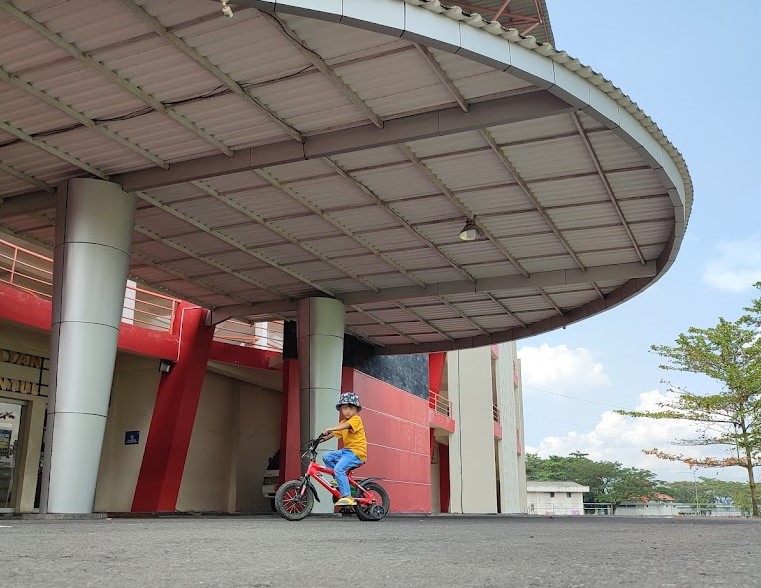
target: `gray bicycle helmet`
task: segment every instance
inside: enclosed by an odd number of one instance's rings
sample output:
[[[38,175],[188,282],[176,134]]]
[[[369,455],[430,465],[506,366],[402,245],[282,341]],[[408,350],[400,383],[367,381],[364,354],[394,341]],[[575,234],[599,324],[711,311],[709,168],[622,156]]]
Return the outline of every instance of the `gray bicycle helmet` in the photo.
[[[340,396],[338,404],[336,406],[336,410],[340,410],[340,405],[352,405],[357,407],[358,412],[362,410],[359,397],[356,393],[350,392],[343,392]]]

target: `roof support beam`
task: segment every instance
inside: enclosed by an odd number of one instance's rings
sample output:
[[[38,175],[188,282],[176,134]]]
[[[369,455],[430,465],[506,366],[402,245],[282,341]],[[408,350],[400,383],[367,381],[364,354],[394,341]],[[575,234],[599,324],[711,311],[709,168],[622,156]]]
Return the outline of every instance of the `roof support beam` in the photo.
[[[481,135],[491,148],[500,161],[505,167],[528,198],[570,255],[580,269],[585,270],[585,266],[555,223],[514,166],[507,155],[501,147],[487,130],[482,130]]]
[[[416,166],[426,177],[429,181],[437,187],[441,193],[447,197],[463,214],[466,218],[474,222],[482,233],[487,237],[494,247],[500,251],[526,278],[529,274],[527,271],[517,259],[481,221],[479,221],[470,209],[465,206],[455,194],[422,162],[407,145],[401,144],[399,148]]]
[[[13,167],[0,161],[0,171],[2,171],[42,190],[49,193],[54,193],[55,188],[40,180],[21,171],[20,171]]]
[[[275,177],[264,171],[260,170],[255,170],[257,174],[273,186],[277,188],[292,198],[335,227],[336,229],[356,242],[381,259],[391,267],[403,275],[412,282],[421,286],[425,286],[425,283],[387,255],[383,253],[370,243],[349,229],[332,215],[322,210],[308,199],[292,189],[278,181]]]
[[[345,267],[340,263],[323,254],[316,248],[299,240],[289,233],[278,227],[277,224],[267,220],[263,217],[252,212],[232,199],[214,189],[203,182],[199,181],[190,182],[208,194],[219,200],[259,224],[267,228],[286,240],[313,255],[325,263],[345,274],[364,286],[375,292],[380,291],[374,284]]]
[[[353,104],[378,128],[382,128],[384,123],[378,115],[372,111],[368,105],[348,86],[322,58],[321,56],[307,46],[289,26],[280,18],[274,14],[262,12],[262,14],[273,19],[282,30],[285,36],[292,46],[296,49],[309,61]]]
[[[228,156],[232,156],[233,153],[231,149],[179,113],[166,106],[157,99],[119,75],[63,38],[32,18],[9,2],[0,2],[0,8],[6,11],[10,15],[34,30],[46,39],[62,49],[79,62],[93,69],[128,92],[137,97],[157,111],[174,120]]]
[[[68,115],[87,127],[109,139],[115,141],[152,162],[163,169],[169,169],[169,164],[160,158],[100,123],[95,121],[56,98],[0,68],[0,80],[6,81],[24,92],[34,96],[49,106]]]
[[[22,140],[44,151],[49,154],[62,160],[80,169],[105,180],[109,179],[108,175],[88,164],[71,155],[59,148],[50,145],[45,142],[35,138],[14,126],[6,122],[0,121],[0,129],[5,131]],[[0,7],[4,4],[0,2]]]
[[[155,168],[116,175],[115,180],[127,191],[146,190],[211,177],[311,159],[327,157],[338,154],[422,139],[441,136],[571,112],[575,108],[547,91],[539,91],[500,98],[472,104],[467,114],[458,107],[450,107],[438,111],[416,114],[385,122],[382,130],[371,124],[306,137],[303,145],[289,141],[238,150],[230,158],[222,156],[209,156],[172,164],[169,170]]]
[[[39,191],[0,200],[0,220],[14,216],[34,213],[48,209],[52,209],[56,207],[56,193],[45,191],[39,192]]]
[[[646,263],[645,259],[621,208],[594,149],[584,128],[575,112],[571,112],[570,115],[576,127],[603,185],[608,196],[628,236],[639,259],[642,264]]]
[[[654,278],[657,274],[656,261],[648,261],[644,266],[638,263],[632,263],[590,267],[584,272],[578,269],[537,272],[527,276],[516,275],[477,279],[475,283],[465,280],[429,284],[427,287],[407,286],[385,289],[377,293],[367,292],[346,293],[336,296],[347,304],[365,304],[419,298],[465,294],[475,294],[532,288],[546,288],[556,286],[587,285],[591,282],[610,281],[625,281],[637,278]]]
[[[469,105],[467,101],[462,95],[456,86],[428,48],[416,43],[415,46],[426,62],[464,112],[469,112]]]
[[[296,141],[303,142],[303,135],[297,130],[284,121],[257,99],[251,95],[234,80],[188,44],[184,40],[168,30],[160,21],[148,13],[132,0],[121,0],[122,5],[153,31],[199,65],[218,80],[235,94],[268,118],[272,122],[278,126]]]
[[[280,271],[326,294],[333,296],[333,292],[327,288],[292,270],[272,260],[254,249],[247,247],[221,232],[208,226],[192,217],[142,192],[137,192],[136,195],[143,200],[183,221],[247,254]],[[285,294],[267,286],[262,282],[256,281],[257,286],[281,297],[288,298]]]

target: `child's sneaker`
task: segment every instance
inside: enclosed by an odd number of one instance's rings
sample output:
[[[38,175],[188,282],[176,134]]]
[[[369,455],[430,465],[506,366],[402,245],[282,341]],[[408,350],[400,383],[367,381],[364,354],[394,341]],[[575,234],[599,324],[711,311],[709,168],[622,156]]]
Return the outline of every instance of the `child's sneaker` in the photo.
[[[355,500],[349,496],[347,496],[340,498],[335,504],[335,506],[356,506],[356,500]]]

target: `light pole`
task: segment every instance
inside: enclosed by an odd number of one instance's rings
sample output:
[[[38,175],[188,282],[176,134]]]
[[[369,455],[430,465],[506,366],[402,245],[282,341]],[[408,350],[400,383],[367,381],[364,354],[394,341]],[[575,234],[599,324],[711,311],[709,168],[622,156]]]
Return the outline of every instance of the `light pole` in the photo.
[[[697,475],[697,470],[696,468],[693,472],[694,482],[695,493],[696,511],[696,516],[699,516],[699,504],[698,491],[696,473]]]

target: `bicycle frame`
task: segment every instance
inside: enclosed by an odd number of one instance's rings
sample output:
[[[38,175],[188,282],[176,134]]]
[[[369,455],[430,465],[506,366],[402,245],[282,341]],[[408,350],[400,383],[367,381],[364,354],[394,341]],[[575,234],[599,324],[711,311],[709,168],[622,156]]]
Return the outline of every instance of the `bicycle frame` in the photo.
[[[323,478],[320,474],[327,474],[334,477],[334,470],[320,465],[311,458],[306,472],[302,479],[303,485],[300,494],[303,496],[309,486],[315,497],[319,502],[319,498],[315,489],[310,486],[310,479],[313,479],[332,494],[337,499],[341,497],[339,491]],[[364,493],[364,488],[353,477],[351,470],[347,472],[347,477],[350,485],[363,491]],[[368,504],[372,503],[372,497],[357,495],[354,498],[358,504]],[[362,482],[376,478],[364,478]]]

